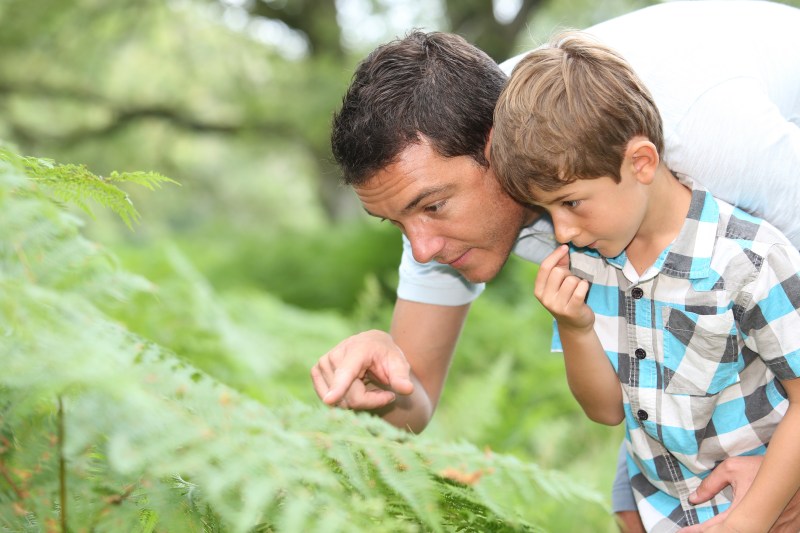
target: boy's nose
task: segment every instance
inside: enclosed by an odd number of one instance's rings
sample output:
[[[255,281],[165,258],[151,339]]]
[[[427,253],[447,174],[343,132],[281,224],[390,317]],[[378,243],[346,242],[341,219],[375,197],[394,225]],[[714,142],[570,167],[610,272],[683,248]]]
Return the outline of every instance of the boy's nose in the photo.
[[[572,242],[580,233],[580,229],[574,226],[561,223],[557,223],[554,219],[554,231],[556,239],[559,243],[566,244]]]

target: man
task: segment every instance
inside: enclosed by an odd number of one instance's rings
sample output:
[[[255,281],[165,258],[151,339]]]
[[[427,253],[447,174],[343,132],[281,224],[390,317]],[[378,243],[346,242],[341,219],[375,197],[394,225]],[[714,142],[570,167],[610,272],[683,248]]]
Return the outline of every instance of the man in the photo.
[[[360,65],[333,125],[332,146],[346,183],[351,184],[367,211],[400,227],[405,237],[397,300],[390,332],[370,331],[350,337],[323,356],[311,371],[315,389],[325,403],[353,409],[374,411],[396,426],[422,431],[434,413],[470,302],[484,289],[482,283],[496,277],[512,250],[524,258],[539,263],[553,248],[552,226],[538,211],[516,203],[502,192],[488,163],[486,148],[494,106],[505,77],[488,57],[452,35],[415,33],[405,39],[378,48]],[[689,175],[723,198],[772,221],[800,248],[800,218],[794,215],[800,194],[794,180],[800,166],[800,33],[800,10],[765,2],[670,2],[622,16],[586,30],[625,56],[653,93],[665,123],[665,161],[675,173]],[[718,467],[697,492],[704,498],[731,482],[739,495],[745,492],[758,467],[746,458],[734,458]],[[615,489],[614,507],[635,532],[637,516]]]

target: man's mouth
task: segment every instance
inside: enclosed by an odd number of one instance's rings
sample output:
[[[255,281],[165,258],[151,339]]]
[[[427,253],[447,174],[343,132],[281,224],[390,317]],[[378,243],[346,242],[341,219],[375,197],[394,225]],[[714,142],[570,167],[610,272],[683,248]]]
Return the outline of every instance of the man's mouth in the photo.
[[[469,253],[470,250],[468,250],[447,264],[457,269],[463,266],[466,262],[466,257]]]

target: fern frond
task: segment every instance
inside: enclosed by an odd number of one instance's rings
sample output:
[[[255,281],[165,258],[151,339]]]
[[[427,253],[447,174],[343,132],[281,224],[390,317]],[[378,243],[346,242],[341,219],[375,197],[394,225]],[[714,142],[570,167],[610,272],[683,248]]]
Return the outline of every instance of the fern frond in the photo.
[[[121,173],[114,171],[108,177],[97,176],[87,169],[85,165],[67,164],[58,164],[48,159],[20,156],[0,146],[0,161],[6,161],[23,170],[29,179],[38,184],[49,188],[56,199],[75,205],[91,216],[92,211],[87,201],[93,201],[111,210],[120,217],[129,228],[140,219],[140,215],[134,206],[127,193],[115,185],[115,183],[133,183],[152,190],[166,183],[178,184],[173,180],[154,172],[139,172]]]
[[[226,386],[167,349],[132,332],[103,312],[91,283],[79,281],[83,277],[110,280],[120,268],[81,236],[78,222],[44,194],[32,180],[20,180],[17,173],[39,172],[5,159],[9,166],[0,165],[0,466],[0,526],[12,531],[58,529],[58,520],[66,520],[70,530],[125,531],[132,529],[197,532],[392,531],[532,531],[542,518],[533,502],[540,500],[601,505],[599,496],[561,476],[506,455],[488,454],[472,445],[429,440],[408,434],[375,417],[288,400],[267,405]],[[61,482],[68,487],[63,509],[59,503]],[[280,357],[269,344],[263,357]],[[56,422],[63,423],[64,437],[60,438]]]

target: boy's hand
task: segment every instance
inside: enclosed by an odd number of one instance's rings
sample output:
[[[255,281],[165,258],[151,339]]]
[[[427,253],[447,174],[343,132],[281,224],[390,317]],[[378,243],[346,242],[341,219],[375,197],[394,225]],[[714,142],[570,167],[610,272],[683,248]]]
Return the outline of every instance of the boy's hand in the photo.
[[[569,270],[568,245],[561,245],[541,263],[536,280],[534,292],[535,296],[557,321],[560,328],[567,328],[581,330],[592,329],[594,322],[594,314],[586,303],[585,299],[589,289],[589,282],[571,274]]]

